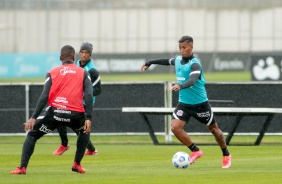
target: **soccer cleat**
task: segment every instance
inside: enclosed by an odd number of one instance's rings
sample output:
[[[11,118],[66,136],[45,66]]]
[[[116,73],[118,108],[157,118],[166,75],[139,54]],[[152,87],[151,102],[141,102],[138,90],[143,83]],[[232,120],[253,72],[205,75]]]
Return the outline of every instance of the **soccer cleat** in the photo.
[[[193,152],[192,152],[190,156],[190,164],[193,164],[195,161],[197,159],[201,157],[202,157],[203,153],[203,151],[201,150]]]
[[[89,150],[84,154],[87,155],[95,155],[93,156],[98,155],[98,150],[93,151]]]
[[[60,145],[58,149],[52,153],[54,154],[52,155],[61,155],[70,148],[68,147],[70,146],[66,146]]]
[[[230,168],[231,166],[231,154],[228,156],[223,156],[222,161],[222,168]]]
[[[83,174],[87,171],[82,167],[81,163],[79,166],[75,161],[72,167],[72,171],[75,172]]]
[[[26,174],[26,168],[25,167],[19,168],[21,167],[17,167],[17,169],[13,171],[10,172],[10,174]]]

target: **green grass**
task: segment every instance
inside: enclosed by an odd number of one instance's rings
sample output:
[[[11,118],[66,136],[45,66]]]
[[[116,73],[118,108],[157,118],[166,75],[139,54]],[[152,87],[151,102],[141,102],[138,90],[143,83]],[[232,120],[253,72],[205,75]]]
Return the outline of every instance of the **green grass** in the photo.
[[[166,74],[149,74],[145,72],[144,73],[122,74],[101,74],[101,81],[104,82],[120,82],[127,81],[131,82],[138,81],[175,81],[175,75],[174,73]],[[251,81],[251,77],[250,72],[215,72],[211,73],[205,73],[205,77],[208,82],[216,81],[231,82],[242,82]],[[14,78],[12,79],[2,78],[1,77],[0,82],[44,82],[44,78]]]
[[[113,144],[152,144],[152,141],[149,135],[112,135],[102,136],[95,134],[91,136],[91,140],[93,139],[95,143],[100,145]],[[255,141],[258,135],[234,135],[230,143],[232,145],[252,145]],[[198,144],[205,145],[215,145],[216,143],[214,137],[211,135],[190,135],[194,142]],[[266,146],[267,145],[273,145],[282,146],[281,136],[277,135],[265,135],[262,140],[260,145]],[[0,144],[6,144],[10,143],[12,144],[17,143],[24,140],[24,136],[0,136]],[[48,135],[39,140],[41,143],[52,144],[56,144],[60,141],[59,136],[54,134],[55,135]],[[157,135],[157,140],[158,138],[159,143],[164,144],[166,143],[165,136]],[[75,142],[76,138],[74,134],[68,134],[70,142]],[[176,144],[180,144],[178,140],[172,135],[172,141],[170,144],[174,145]]]
[[[70,137],[70,149],[61,156],[53,156],[52,152],[56,149],[59,144],[59,137],[54,137],[46,136],[39,140],[36,145],[35,151],[30,161],[26,175],[10,175],[9,172],[19,165],[22,146],[25,137],[1,137],[0,142],[1,151],[0,156],[0,183],[11,184],[9,183],[26,184],[36,183],[45,184],[54,183],[71,184],[79,183],[88,184],[92,183],[107,184],[123,184],[127,183],[146,184],[151,183],[155,184],[176,183],[194,183],[223,184],[227,183],[232,184],[263,184],[267,183],[276,184],[281,183],[282,179],[282,164],[281,146],[228,146],[233,158],[231,169],[221,169],[221,152],[218,146],[199,146],[204,152],[204,157],[198,160],[186,169],[176,169],[172,166],[171,157],[175,152],[184,150],[190,153],[187,148],[181,145],[167,146],[153,146],[147,136],[142,136],[144,139],[144,144],[137,144],[132,142],[135,138],[131,136],[113,137],[100,137],[92,136],[91,139],[95,144],[99,152],[98,156],[90,156],[84,157],[82,164],[88,171],[84,174],[79,174],[71,172],[71,166],[74,158],[76,137]],[[118,142],[105,144],[101,139],[114,139]],[[140,142],[140,136],[137,138]]]
[[[176,78],[174,73],[166,74],[151,74],[141,73],[138,73],[134,74],[119,74],[105,75],[101,75],[101,80],[104,81],[153,81],[175,81],[175,77]],[[251,81],[251,77],[249,72],[216,72],[212,73],[205,73],[205,77],[207,81],[211,82],[212,81],[226,81],[224,82],[233,81],[242,82],[247,81]]]

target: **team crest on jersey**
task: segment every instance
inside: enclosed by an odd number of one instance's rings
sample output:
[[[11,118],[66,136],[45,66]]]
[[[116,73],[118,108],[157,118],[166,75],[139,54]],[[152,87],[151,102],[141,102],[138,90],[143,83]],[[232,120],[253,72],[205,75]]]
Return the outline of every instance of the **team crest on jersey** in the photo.
[[[183,111],[182,110],[178,110],[176,113],[177,116],[182,116],[183,115]]]

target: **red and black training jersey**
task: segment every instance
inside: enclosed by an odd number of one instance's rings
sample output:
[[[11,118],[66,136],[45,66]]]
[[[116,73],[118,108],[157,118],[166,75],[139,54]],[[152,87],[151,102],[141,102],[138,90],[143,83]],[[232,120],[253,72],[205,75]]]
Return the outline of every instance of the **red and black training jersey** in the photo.
[[[71,62],[65,62],[63,65],[56,68],[47,73],[45,82],[43,90],[40,96],[35,110],[32,115],[32,118],[37,118],[43,109],[45,105],[52,106],[56,108],[78,112],[85,112],[87,119],[91,119],[92,115],[92,106],[93,108],[92,100],[93,102],[92,95],[93,91],[91,81],[88,72],[85,71]],[[87,104],[83,105],[83,97],[86,103]]]
[[[48,105],[51,106],[61,109],[65,109],[78,112],[85,112],[84,107],[82,102],[83,100],[83,88],[84,70],[74,64],[66,64],[52,70],[49,72],[51,76],[52,84],[49,95],[48,101]]]

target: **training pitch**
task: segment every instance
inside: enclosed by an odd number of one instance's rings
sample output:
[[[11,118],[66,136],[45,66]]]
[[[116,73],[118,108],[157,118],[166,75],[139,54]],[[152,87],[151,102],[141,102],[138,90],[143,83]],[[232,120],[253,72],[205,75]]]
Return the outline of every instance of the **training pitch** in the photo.
[[[179,183],[232,184],[264,184],[266,183],[277,184],[282,182],[282,163],[281,146],[230,146],[229,149],[232,154],[232,167],[228,169],[221,169],[221,152],[218,146],[199,146],[204,152],[204,156],[191,165],[186,169],[177,169],[172,166],[171,159],[174,153],[178,151],[185,151],[190,154],[187,148],[181,145],[167,145],[155,146],[150,143],[134,143],[130,142],[131,137],[128,136],[129,143],[107,142],[102,142],[103,138],[99,138],[100,142],[95,145],[100,154],[96,156],[85,156],[82,162],[83,167],[87,170],[85,174],[78,174],[71,171],[75,149],[75,144],[76,136],[70,137],[70,149],[61,156],[53,156],[52,153],[60,144],[58,136],[52,137],[46,136],[39,140],[35,147],[35,151],[29,163],[26,175],[12,175],[8,173],[19,165],[22,146],[25,137],[7,137],[1,138],[0,144],[1,148],[0,159],[0,183],[7,184],[12,183],[21,184],[41,183],[39,184],[62,183],[66,183],[70,184],[75,183],[88,184],[92,183],[103,184],[123,184],[130,183],[143,184],[153,183],[151,184]],[[95,144],[95,136],[90,139]],[[145,139],[149,139],[146,135]]]

